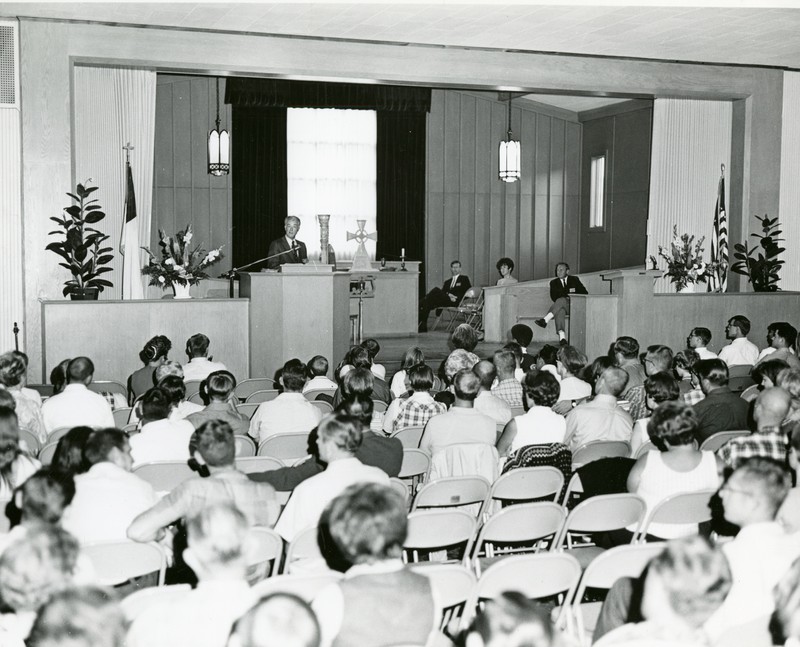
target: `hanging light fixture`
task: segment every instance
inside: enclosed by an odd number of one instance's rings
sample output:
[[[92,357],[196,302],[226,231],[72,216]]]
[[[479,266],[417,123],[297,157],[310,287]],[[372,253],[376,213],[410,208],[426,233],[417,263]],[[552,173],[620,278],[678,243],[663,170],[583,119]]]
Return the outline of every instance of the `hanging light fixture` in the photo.
[[[520,142],[512,139],[511,120],[511,108],[512,94],[509,92],[508,105],[508,118],[507,137],[505,141],[501,141],[499,145],[499,178],[506,182],[514,182],[521,178],[521,147]]]
[[[208,140],[208,173],[215,176],[228,175],[230,168],[230,137],[227,130],[220,130],[219,101],[219,79],[217,76],[216,83],[216,128],[209,133]]]

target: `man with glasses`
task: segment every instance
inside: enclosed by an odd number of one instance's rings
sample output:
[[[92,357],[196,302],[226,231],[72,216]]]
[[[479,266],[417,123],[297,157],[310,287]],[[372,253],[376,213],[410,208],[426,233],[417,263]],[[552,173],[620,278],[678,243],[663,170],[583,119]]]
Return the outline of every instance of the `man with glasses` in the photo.
[[[274,270],[279,269],[281,265],[289,263],[300,263],[304,264],[308,262],[307,255],[307,251],[305,243],[296,239],[301,223],[297,216],[289,216],[285,218],[284,225],[285,235],[272,241],[269,245],[267,267]]]
[[[725,330],[726,339],[730,340],[731,343],[722,348],[718,356],[721,359],[730,367],[740,365],[752,365],[757,362],[759,352],[758,347],[746,338],[751,328],[751,324],[748,318],[743,315],[736,315],[728,320]]]

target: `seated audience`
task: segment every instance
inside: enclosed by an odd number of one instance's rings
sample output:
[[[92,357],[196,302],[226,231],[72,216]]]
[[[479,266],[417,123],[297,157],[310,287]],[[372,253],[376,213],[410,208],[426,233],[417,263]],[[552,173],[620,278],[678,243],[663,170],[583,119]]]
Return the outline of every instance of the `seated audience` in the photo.
[[[276,499],[274,489],[268,484],[251,481],[246,475],[235,467],[235,440],[231,427],[224,421],[210,420],[194,432],[192,443],[197,449],[195,458],[208,466],[209,478],[196,477],[183,482],[165,496],[135,518],[127,529],[127,537],[135,541],[146,542],[160,538],[164,534],[163,529],[181,519],[196,515],[206,507],[221,503],[231,503],[241,511],[252,525],[272,526],[277,518],[280,507]]]
[[[102,395],[90,391],[87,387],[93,381],[94,365],[88,357],[78,357],[71,360],[67,367],[67,383],[62,392],[49,398],[41,407],[46,431],[49,433],[58,428],[85,425],[97,428],[114,427],[115,424],[111,407],[108,402]]]
[[[534,370],[526,374],[523,384],[528,410],[525,414],[517,416],[507,424],[497,443],[498,455],[504,456],[517,451],[523,446],[564,442],[566,431],[566,422],[564,417],[554,412],[551,407],[557,402],[559,391],[559,383],[549,372]]]
[[[169,399],[170,407],[169,420],[174,421],[184,420],[190,415],[203,410],[203,405],[186,400],[186,388],[182,377],[175,375],[167,375],[160,380],[156,385],[166,393]]]
[[[0,499],[10,499],[14,490],[22,484],[41,467],[40,462],[23,451],[20,446],[19,431],[17,416],[13,410],[6,408],[0,408]]]
[[[201,381],[207,378],[209,374],[215,371],[222,371],[227,370],[224,364],[220,362],[214,362],[208,355],[208,350],[210,343],[209,338],[201,332],[190,337],[186,343],[186,354],[190,360],[183,365],[184,375],[184,382],[195,381]]]
[[[793,350],[797,340],[797,332],[796,328],[787,322],[774,322],[768,325],[767,336],[767,346],[759,355],[757,364],[763,361],[767,358],[774,359],[781,359],[787,362],[791,368],[800,369],[800,361]]]
[[[718,358],[716,354],[708,350],[707,346],[710,342],[712,337],[711,331],[707,328],[703,327],[695,327],[690,332],[687,338],[687,347],[695,351],[701,360],[706,360]]]
[[[182,381],[184,378],[184,372],[183,367],[179,362],[172,360],[167,360],[155,368],[153,375],[153,386],[159,386],[164,379],[169,376],[174,376],[179,377]]]
[[[672,368],[679,380],[679,387],[683,401],[689,405],[693,405],[704,399],[705,395],[700,387],[699,381],[693,370],[695,365],[699,360],[699,356],[694,350],[688,349],[677,352],[674,356]]]
[[[135,400],[142,395],[154,385],[154,375],[156,368],[165,362],[172,345],[170,340],[166,336],[158,335],[148,341],[139,353],[139,357],[144,366],[130,375],[127,380],[128,398],[128,403],[132,406]]]
[[[741,398],[748,402],[754,401],[760,392],[777,384],[777,377],[780,372],[789,367],[788,363],[783,360],[777,359],[767,359],[753,367],[751,371],[751,376],[755,383],[743,391],[740,395]]]
[[[560,394],[558,400],[573,403],[588,398],[592,393],[592,387],[586,382],[577,377],[585,367],[588,361],[587,357],[575,347],[567,345],[561,345],[557,353],[557,368],[560,378]]]
[[[263,597],[234,624],[229,642],[229,647],[320,647],[320,628],[314,612],[306,602],[293,594],[285,593],[272,593]]]
[[[365,647],[385,646],[388,635],[394,645],[424,645],[437,628],[441,610],[435,602],[429,578],[405,565],[401,558],[407,531],[407,512],[405,502],[399,494],[386,485],[366,483],[353,485],[344,490],[326,506],[319,521],[323,536],[330,540],[333,555],[326,555],[330,565],[347,569],[342,580],[323,589],[315,598],[312,605],[320,624],[323,645],[357,645]]]
[[[133,463],[127,436],[118,429],[108,428],[94,431],[88,438],[84,450],[84,457],[90,466],[87,472],[75,476],[75,495],[70,506],[65,511],[62,518],[62,525],[83,544],[100,541],[121,541],[126,539],[128,526],[138,515],[152,506],[159,500],[151,485],[130,471]]]
[[[299,359],[291,359],[285,363],[280,379],[284,391],[271,401],[261,403],[250,421],[249,434],[259,442],[280,433],[309,432],[318,424],[322,416],[320,409],[310,403],[302,393],[306,380],[305,367]]]
[[[645,453],[637,460],[630,472],[627,481],[628,491],[639,495],[645,500],[649,514],[659,502],[674,494],[705,490],[715,490],[719,487],[722,468],[711,451],[699,451],[694,444],[698,423],[693,409],[687,405],[676,402],[665,402],[655,410],[648,424],[648,436],[658,450]],[[669,539],[697,534],[698,528],[696,524],[663,524],[654,522],[648,526],[648,536],[660,539]],[[631,532],[636,530],[636,524],[628,527]],[[629,542],[630,533],[625,536]]]
[[[15,412],[16,406],[16,402],[11,394],[5,388],[0,388],[0,407],[9,409]]]
[[[528,353],[528,347],[532,343],[533,333],[531,328],[524,324],[515,324],[511,329],[511,333],[512,339],[520,345],[523,355],[520,365],[523,371],[527,373],[532,368],[536,367],[537,358]]]
[[[468,352],[473,352],[479,341],[478,335],[475,329],[466,323],[462,323],[455,328],[449,339],[452,349],[462,349]]]
[[[67,587],[56,592],[40,607],[26,644],[30,647],[126,647],[127,622],[116,595],[112,589],[94,586]]]
[[[564,443],[573,451],[590,441],[605,440],[619,440],[630,442],[633,422],[629,414],[618,405],[618,399],[625,389],[629,375],[622,368],[611,366],[603,371],[597,379],[595,386],[595,398],[577,406],[566,416],[567,431]]]
[[[371,372],[372,364],[369,353],[366,348],[359,346],[354,346],[350,351],[345,361],[347,362],[338,373],[341,380],[350,370],[359,369],[364,369]],[[378,377],[373,373],[372,395],[373,399],[384,401],[388,405],[391,401],[392,397],[388,384],[382,379]],[[340,388],[334,396],[334,408],[338,406],[342,399],[342,393]]]
[[[519,591],[507,591],[494,598],[486,601],[469,626],[458,639],[457,646],[462,647],[550,647],[555,644],[552,625],[548,616],[538,602],[529,600]]]
[[[666,372],[671,370],[673,355],[669,347],[662,345],[654,345],[648,347],[647,351],[644,355],[642,362],[644,366],[646,375],[648,377],[660,372]],[[629,412],[634,422],[648,415],[647,407],[645,401],[645,387],[642,385],[637,387],[629,388],[627,392],[626,398],[629,402]]]
[[[383,422],[383,429],[385,433],[390,434],[407,427],[423,427],[432,417],[446,412],[447,408],[444,404],[435,401],[430,393],[434,380],[433,372],[431,368],[423,364],[412,367],[408,371],[408,382],[411,392],[410,397],[402,400],[398,398],[392,401],[387,410]]]
[[[380,345],[377,340],[368,337],[361,342],[360,346],[367,350],[371,364],[370,369],[373,374],[380,380],[385,380],[386,370],[384,366],[375,363],[375,359],[380,350]]]
[[[626,372],[628,376],[626,391],[621,394],[622,399],[627,397],[627,391],[637,386],[641,386],[644,382],[646,375],[643,367],[639,360],[639,353],[640,347],[637,340],[629,336],[622,336],[617,338],[611,348],[611,354],[617,366]]]
[[[647,417],[642,417],[635,421],[633,428],[631,440],[631,455],[635,456],[639,448],[650,440],[647,428],[652,412],[661,404],[665,402],[677,402],[680,397],[678,382],[670,373],[665,371],[653,374],[645,380],[644,388]]]
[[[701,360],[695,364],[694,370],[706,398],[694,405],[699,425],[697,437],[698,443],[701,443],[712,435],[720,431],[748,429],[748,404],[736,394],[732,393],[728,387],[729,376],[727,367],[724,362],[718,359]]]
[[[775,387],[763,390],[756,400],[752,415],[757,429],[751,434],[730,440],[717,451],[717,456],[727,467],[735,469],[745,460],[752,457],[770,458],[785,464],[789,447],[788,433],[781,426],[789,411],[792,399],[785,390]]]
[[[405,382],[408,370],[414,366],[425,363],[425,358],[424,353],[420,347],[411,347],[404,352],[400,365],[400,369],[392,377],[390,390],[392,397],[397,398],[404,394],[408,390]]]
[[[511,407],[506,401],[499,398],[491,393],[491,387],[496,378],[497,372],[493,362],[486,360],[481,360],[472,369],[473,373],[478,377],[480,385],[480,389],[477,397],[474,402],[474,408],[478,411],[490,417],[498,424],[504,425],[510,421],[512,416]]]
[[[198,579],[197,587],[181,596],[150,607],[136,617],[129,630],[126,647],[173,647],[179,645],[190,645],[194,647],[217,647],[225,644],[232,625],[252,604],[252,596],[247,581],[247,545],[248,521],[232,502],[218,502],[199,509],[186,520],[187,546],[183,554],[185,562],[192,568]]]
[[[722,360],[730,367],[741,365],[753,365],[757,362],[759,353],[758,347],[747,339],[751,326],[749,319],[743,315],[736,315],[728,320],[725,330],[726,338],[732,342],[723,347],[717,357]]]
[[[18,350],[13,350],[9,352],[21,361],[24,369],[20,378],[20,389],[23,395],[36,402],[40,407],[43,401],[41,394],[36,389],[28,388],[27,385],[27,372],[29,364],[29,359],[27,354]]]
[[[60,438],[54,452],[50,467],[60,479],[72,481],[75,475],[85,473],[91,466],[84,456],[84,449],[88,439],[94,431],[91,427],[81,426],[72,428],[67,434]]]
[[[794,487],[788,493],[779,511],[778,520],[787,532],[792,533],[796,533],[800,532],[800,485],[796,478]],[[794,432],[790,437],[790,442],[788,458],[788,465],[794,471],[795,475],[800,474],[800,434]]]
[[[247,416],[236,411],[229,401],[236,387],[236,380],[229,371],[214,371],[206,379],[206,392],[209,399],[208,405],[200,411],[191,414],[185,419],[197,430],[202,424],[209,420],[221,420],[229,423],[235,435],[247,435],[250,427],[250,420]]]
[[[142,424],[141,431],[130,438],[131,455],[135,466],[148,462],[174,460],[189,460],[188,444],[194,430],[192,424],[185,420],[173,421],[169,419],[171,408],[170,398],[166,392],[158,387],[151,387],[143,396],[139,404]]]
[[[388,484],[388,476],[382,470],[362,464],[355,456],[363,438],[362,421],[340,412],[324,416],[317,429],[317,443],[320,459],[327,464],[325,471],[312,477],[301,483],[295,488],[274,529],[289,543],[301,531],[317,525],[321,514],[327,504],[348,486],[356,483],[373,482]]]
[[[474,409],[474,402],[478,394],[480,383],[478,378],[469,368],[458,372],[454,377],[453,383],[455,394],[455,401],[451,408],[445,413],[435,416],[428,421],[420,442],[420,448],[433,454],[449,445],[468,443],[484,443],[495,445],[497,437],[495,420]]]
[[[776,385],[788,392],[791,397],[791,406],[790,411],[783,423],[783,426],[788,428],[791,433],[797,432],[800,425],[800,370],[796,369],[786,369],[779,372],[776,378]]]
[[[67,379],[68,375],[67,371],[71,358],[63,360],[53,368],[49,376],[50,383],[53,387],[53,395],[56,395],[64,391],[67,384]]]
[[[303,394],[315,390],[326,390],[335,391],[339,386],[327,377],[329,366],[328,360],[323,355],[315,355],[306,365],[306,371],[308,379],[303,388]]]
[[[453,380],[456,374],[462,370],[471,370],[481,360],[473,353],[460,348],[452,351],[443,364],[442,372],[446,383],[447,389],[436,394],[435,399],[449,407],[453,404],[455,398],[453,392]]]
[[[510,341],[503,346],[502,350],[509,351],[514,354],[515,362],[514,378],[521,383],[524,378],[525,372],[521,367],[521,365],[523,358],[523,353],[521,345],[515,341]]]
[[[560,382],[561,379],[560,374],[557,368],[557,355],[559,348],[548,344],[545,344],[540,350],[536,358],[536,369],[543,370],[550,372]]]
[[[23,390],[27,366],[20,356],[11,351],[0,355],[0,390],[4,390],[12,396],[15,402],[14,409],[18,419],[19,428],[30,432],[38,439],[40,443],[44,444],[47,438],[47,432],[45,428],[41,409],[42,403],[40,397],[36,398],[29,395],[30,389]]]
[[[499,350],[494,353],[493,358],[493,362],[497,371],[497,383],[491,390],[492,394],[508,403],[510,407],[523,407],[522,392],[522,387],[515,375],[515,370],[517,366],[517,361],[513,352],[506,350]]]

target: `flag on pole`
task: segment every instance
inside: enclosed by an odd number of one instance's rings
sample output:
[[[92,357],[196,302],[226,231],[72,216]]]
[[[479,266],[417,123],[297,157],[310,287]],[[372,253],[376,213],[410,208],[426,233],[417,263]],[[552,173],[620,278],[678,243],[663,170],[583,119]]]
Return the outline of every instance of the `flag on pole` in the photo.
[[[140,260],[139,229],[139,220],[137,216],[135,193],[131,166],[128,158],[126,161],[126,192],[122,231],[120,243],[120,252],[123,257],[123,268],[122,299],[144,299],[144,293],[141,275]]]
[[[715,210],[711,246],[711,262],[717,264],[708,282],[708,292],[725,292],[727,285],[728,257],[728,242],[727,221],[725,203],[724,164],[718,185],[718,193]]]

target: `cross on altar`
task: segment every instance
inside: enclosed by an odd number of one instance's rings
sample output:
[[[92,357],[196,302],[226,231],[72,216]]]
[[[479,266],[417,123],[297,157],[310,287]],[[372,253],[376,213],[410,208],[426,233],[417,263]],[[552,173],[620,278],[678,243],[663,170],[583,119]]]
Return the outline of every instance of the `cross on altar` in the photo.
[[[365,247],[366,240],[377,240],[377,233],[373,232],[368,234],[365,229],[366,219],[361,219],[357,221],[358,228],[355,233],[347,232],[347,241],[355,240],[359,245],[353,259],[351,271],[372,271],[372,267],[370,259]]]

